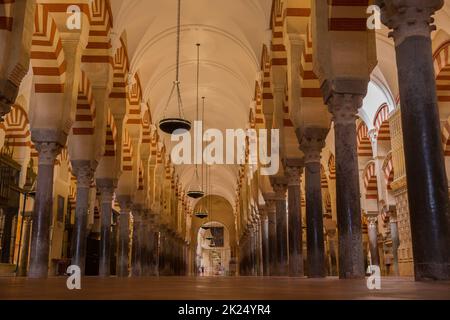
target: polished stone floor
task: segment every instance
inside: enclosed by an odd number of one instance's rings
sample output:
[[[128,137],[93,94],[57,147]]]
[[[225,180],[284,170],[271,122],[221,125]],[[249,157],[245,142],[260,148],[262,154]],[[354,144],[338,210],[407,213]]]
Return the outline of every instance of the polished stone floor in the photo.
[[[242,277],[218,278],[163,277],[159,278],[132,278],[122,279],[114,278],[104,279],[87,277],[82,279],[82,289],[78,291],[68,291],[65,278],[51,278],[47,280],[32,280],[20,278],[0,278],[0,300],[22,299],[31,300],[138,300],[326,300],[409,299],[440,299],[450,300],[450,282],[430,283],[418,283],[406,278],[383,278],[381,291],[368,291],[365,281],[341,281],[336,278],[330,278],[319,280],[306,279]]]

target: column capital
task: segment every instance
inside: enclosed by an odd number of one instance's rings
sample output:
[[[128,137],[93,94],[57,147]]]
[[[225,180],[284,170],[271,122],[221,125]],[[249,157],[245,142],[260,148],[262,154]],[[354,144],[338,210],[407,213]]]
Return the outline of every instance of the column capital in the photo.
[[[363,102],[365,95],[358,94],[344,93],[334,93],[328,101],[328,107],[329,111],[332,115],[332,119],[336,125],[345,124],[353,124],[356,122],[359,109],[363,106]]]
[[[131,196],[129,195],[119,195],[116,197],[118,202],[121,209],[121,213],[119,214],[129,214],[130,210],[131,212],[132,205]]]
[[[285,177],[271,177],[270,180],[275,194],[276,200],[279,200],[287,198],[286,197],[287,188],[288,184],[288,179]]]
[[[275,193],[264,193],[263,195],[266,205],[265,212],[266,210],[267,215],[274,214],[276,211],[276,197]]]
[[[299,141],[300,141],[300,148],[305,155],[304,160],[305,164],[314,163],[320,163],[322,150],[325,146],[325,140],[328,134],[329,130],[328,128],[316,127],[304,127],[306,128],[297,129],[296,133]]]
[[[38,152],[39,156],[38,157],[38,165],[54,165],[55,163],[56,158],[60,153],[62,149],[62,146],[57,142],[37,142],[36,144],[35,142],[35,147]]]
[[[111,203],[113,199],[114,193],[114,191],[117,185],[117,180],[113,179],[106,178],[104,179],[96,179],[96,184],[97,188],[100,193],[101,202],[104,203]]]
[[[366,214],[366,218],[368,223],[368,227],[371,228],[371,227],[373,228],[377,226],[378,220],[378,215],[376,214]]]
[[[300,186],[300,177],[304,168],[305,164],[304,158],[298,158],[294,159],[292,158],[290,159],[286,159],[284,165],[285,163],[285,173],[287,177],[288,181],[288,186]]]
[[[92,180],[94,176],[94,169],[96,166],[93,161],[87,160],[75,160],[71,162],[74,176],[77,178],[77,187],[86,188],[90,188],[92,183]]]
[[[432,17],[436,11],[440,10],[443,6],[444,2],[443,0],[424,0],[406,1],[384,0],[376,0],[376,4],[381,8],[381,19],[384,24],[393,31],[389,33],[389,37],[393,37],[396,45],[397,46],[410,37],[415,36],[430,37],[431,32],[436,30],[436,26],[432,24],[435,22]]]

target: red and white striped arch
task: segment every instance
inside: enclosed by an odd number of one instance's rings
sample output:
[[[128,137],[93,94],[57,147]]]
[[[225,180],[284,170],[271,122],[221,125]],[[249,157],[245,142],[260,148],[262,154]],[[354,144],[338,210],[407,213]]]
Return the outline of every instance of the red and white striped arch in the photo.
[[[260,129],[264,129],[265,127],[265,120],[262,105],[262,93],[261,88],[258,82],[256,82],[255,85],[255,94],[254,99],[256,104],[255,115],[255,124],[256,128]]]
[[[307,27],[306,40],[306,46],[304,47],[304,51],[301,58],[301,68],[300,72],[301,80],[301,87],[302,105],[306,106],[310,105],[315,106],[319,106],[323,105],[323,98],[318,77],[316,75],[313,70],[313,43],[311,27],[311,17],[309,17],[310,22]],[[307,10],[301,10],[302,14],[306,15],[310,15],[310,12]]]
[[[110,110],[108,108],[108,115],[106,129],[105,153],[104,156],[107,157],[115,157],[116,155],[117,147],[116,143],[117,139],[117,130],[115,124],[114,118]]]
[[[144,173],[142,160],[139,165],[138,182],[138,189],[139,191],[143,191],[144,189]]]
[[[450,41],[443,44],[436,52],[434,56],[434,65],[436,77],[439,108],[450,108]],[[442,138],[446,157],[450,157],[450,118],[445,123],[442,128]]]
[[[447,105],[450,101],[450,41],[443,44],[436,52],[434,56],[434,65],[436,77],[437,85],[437,89],[438,101],[440,105],[443,104]]]
[[[34,76],[35,92],[38,94],[56,94],[63,93],[64,89],[66,68],[66,63],[58,29],[46,6],[37,3],[35,14],[35,31],[33,35],[31,53],[31,62]]]
[[[389,118],[390,113],[389,111],[389,107],[386,103],[381,106],[380,107],[375,116],[374,121],[374,127],[376,128],[377,132],[377,140],[380,141],[390,141],[391,139],[390,133]]]
[[[329,22],[328,27],[330,31],[347,32],[356,32],[354,31],[367,32],[367,14],[366,12],[369,5],[370,0],[328,0],[329,10]]]
[[[378,200],[378,191],[377,180],[375,164],[374,162],[370,162],[367,166],[364,172],[364,178],[365,196],[366,200]]]
[[[271,83],[271,61],[267,46],[263,44],[261,63],[263,74],[263,90],[262,94],[263,104],[272,104],[273,102],[273,95]]]
[[[109,0],[91,0],[89,7],[89,13],[91,25],[89,32],[89,38],[87,46],[83,54],[82,62],[87,63],[109,63],[113,65],[112,58],[109,51],[111,47],[110,33],[113,23],[112,15]]]
[[[369,135],[367,125],[361,119],[357,119],[357,142],[358,156],[361,157],[368,157],[372,158],[373,156],[373,151],[372,146]]]
[[[74,136],[93,136],[95,129],[95,120],[96,114],[95,103],[92,94],[92,89],[89,80],[84,71],[82,71],[80,79],[78,92],[76,113],[75,122],[73,126],[73,132]]]
[[[5,141],[8,141],[8,145],[13,148],[22,147],[28,147],[31,145],[30,136],[30,132],[28,116],[24,109],[19,105],[13,105],[11,112],[5,117],[3,125],[3,129],[5,130]]]
[[[143,118],[142,119],[142,126],[143,130],[142,135],[142,143],[145,144],[151,144],[152,140],[151,133],[151,123],[152,121],[151,116],[148,110],[149,110],[148,104],[147,106],[147,110],[144,114]]]
[[[13,9],[15,1],[16,0],[0,0],[0,30],[11,31],[12,31],[13,23]]]
[[[111,98],[122,99],[127,99],[127,87],[126,89],[127,82],[127,78],[129,70],[129,62],[127,54],[125,44],[121,38],[121,44],[122,44],[120,48],[118,48],[113,60],[113,85],[110,96]]]
[[[328,161],[329,175],[330,180],[335,180],[336,178],[336,172],[335,157],[332,153]]]
[[[322,164],[321,166],[321,188],[324,189],[328,189],[328,182],[325,170]]]
[[[388,190],[392,190],[392,184],[394,180],[394,168],[392,156],[392,152],[390,153],[389,153],[384,161],[383,166],[383,170],[385,182],[385,186],[386,185]]]
[[[130,136],[128,132],[128,130],[124,129],[123,142],[122,166],[122,168],[123,172],[131,172],[133,169],[133,158],[132,160],[133,154],[133,149]]]
[[[135,75],[134,80],[134,84],[129,88],[128,93],[128,103],[129,107],[127,117],[127,125],[142,125],[141,102],[142,98],[142,94],[141,87],[139,79],[137,75]]]

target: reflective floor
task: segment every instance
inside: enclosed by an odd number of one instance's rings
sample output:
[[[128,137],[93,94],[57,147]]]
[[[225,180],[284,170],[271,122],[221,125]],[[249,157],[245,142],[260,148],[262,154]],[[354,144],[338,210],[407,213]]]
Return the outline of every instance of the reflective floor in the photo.
[[[51,278],[47,280],[36,280],[8,278],[0,278],[0,299],[28,299],[37,300],[45,299],[70,300],[74,299],[103,300],[117,299],[148,300],[291,300],[302,300],[317,299],[324,300],[345,299],[443,299],[450,300],[450,282],[441,283],[417,283],[407,278],[382,278],[382,288],[378,291],[369,291],[365,281],[341,281],[336,278],[330,278],[319,280],[283,278],[253,278],[249,277],[215,278],[163,277],[161,278],[129,278],[125,279],[111,278],[107,279],[89,278],[82,278],[82,289],[78,291],[68,291],[65,278]]]

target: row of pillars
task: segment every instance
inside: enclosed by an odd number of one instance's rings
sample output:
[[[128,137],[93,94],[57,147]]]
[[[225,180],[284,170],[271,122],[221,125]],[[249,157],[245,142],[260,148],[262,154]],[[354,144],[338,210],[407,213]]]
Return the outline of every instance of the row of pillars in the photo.
[[[186,274],[188,257],[187,243],[175,232],[166,227],[159,227],[155,215],[140,205],[134,205],[130,196],[118,196],[120,211],[118,237],[116,274],[121,277],[134,276],[178,275]],[[32,227],[30,261],[28,276],[32,278],[44,278],[48,276],[50,237],[50,222],[53,210],[53,179],[55,159],[61,150],[61,145],[56,143],[36,143],[36,148],[39,153],[39,166],[37,192]],[[87,161],[73,162],[73,172],[77,179],[77,192],[75,220],[71,249],[71,265],[79,266],[84,274],[86,260],[87,228],[90,189],[94,173],[91,162]],[[111,276],[111,243],[116,240],[112,235],[111,229],[113,200],[116,184],[113,179],[97,179],[96,184],[100,194],[101,228],[101,236],[99,266],[99,276],[106,277]],[[133,231],[131,227],[131,214],[133,218]]]
[[[390,35],[394,38],[396,50],[408,190],[410,220],[416,280],[450,280],[450,229],[448,183],[441,137],[439,112],[437,99],[431,35],[433,29],[431,15],[442,6],[442,1],[421,1],[403,5],[387,0],[379,0],[382,11],[382,18],[388,27],[394,30]],[[358,161],[356,119],[367,92],[368,80],[337,78],[324,82],[322,89],[325,101],[333,118],[335,136],[336,170],[336,193],[338,236],[338,262],[339,276],[342,280],[365,277]],[[302,264],[302,232],[300,206],[300,179],[301,165],[294,166],[287,164],[287,178],[276,178],[272,183],[275,193],[265,197],[266,204],[261,221],[264,275],[286,275],[301,276],[304,272]],[[320,156],[329,130],[309,127],[297,130],[301,150],[304,154],[306,196],[307,260],[308,277],[325,277],[325,259],[320,167]],[[288,189],[289,208],[286,212],[286,189]],[[246,264],[251,261],[246,253]]]

